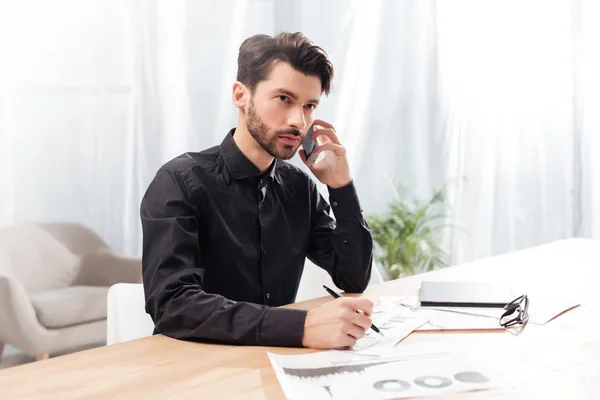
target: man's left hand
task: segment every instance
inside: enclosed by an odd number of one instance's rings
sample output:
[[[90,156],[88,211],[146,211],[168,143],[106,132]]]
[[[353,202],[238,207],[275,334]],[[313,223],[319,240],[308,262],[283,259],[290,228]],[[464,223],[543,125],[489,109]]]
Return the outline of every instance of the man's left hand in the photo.
[[[311,171],[319,181],[334,189],[345,186],[351,182],[350,170],[346,154],[346,150],[339,140],[334,127],[330,124],[322,120],[314,120],[312,138],[316,140],[318,139],[317,143],[321,143],[314,150],[315,154],[325,153],[322,158],[309,167]],[[299,152],[301,158],[306,164],[306,158],[303,148]]]

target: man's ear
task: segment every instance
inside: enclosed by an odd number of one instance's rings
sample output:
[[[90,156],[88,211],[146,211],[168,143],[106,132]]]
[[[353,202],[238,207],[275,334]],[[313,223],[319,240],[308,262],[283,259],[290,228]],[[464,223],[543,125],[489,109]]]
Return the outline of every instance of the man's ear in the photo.
[[[244,110],[250,98],[250,94],[248,89],[242,82],[237,81],[233,83],[232,99],[233,105],[239,109]]]

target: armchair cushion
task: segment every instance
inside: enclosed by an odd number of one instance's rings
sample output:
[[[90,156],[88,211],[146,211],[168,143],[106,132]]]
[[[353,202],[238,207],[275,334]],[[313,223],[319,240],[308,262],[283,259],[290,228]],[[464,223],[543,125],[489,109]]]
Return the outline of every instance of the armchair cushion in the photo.
[[[91,322],[107,318],[106,300],[109,287],[101,286],[73,286],[67,288],[51,290],[34,293],[29,296],[41,324],[47,328],[54,329]]]

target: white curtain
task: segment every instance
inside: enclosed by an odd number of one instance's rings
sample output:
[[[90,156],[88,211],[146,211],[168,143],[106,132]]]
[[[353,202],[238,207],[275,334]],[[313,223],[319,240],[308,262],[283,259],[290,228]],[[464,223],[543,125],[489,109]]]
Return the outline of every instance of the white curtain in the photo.
[[[318,107],[318,116],[335,124],[348,151],[365,214],[382,213],[393,195],[391,176],[424,198],[447,180],[454,180],[449,198],[452,214],[449,220],[465,229],[445,237],[454,264],[572,236],[600,237],[600,14],[598,2],[592,0],[548,1],[415,0],[411,1],[229,0],[223,1],[61,0],[51,1],[0,1],[0,227],[30,221],[79,221],[98,231],[114,248],[128,255],[140,255],[141,233],[138,211],[140,199],[158,167],[184,151],[197,151],[219,143],[238,118],[230,96],[240,42],[251,34],[301,30],[330,53],[337,71],[332,94]]]

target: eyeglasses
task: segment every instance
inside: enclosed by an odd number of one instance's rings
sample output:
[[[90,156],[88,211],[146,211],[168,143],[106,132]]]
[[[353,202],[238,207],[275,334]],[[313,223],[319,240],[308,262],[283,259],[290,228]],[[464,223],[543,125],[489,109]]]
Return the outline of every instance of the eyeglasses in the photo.
[[[511,327],[515,325],[520,325],[528,323],[529,317],[528,311],[529,301],[527,295],[521,295],[509,303],[504,306],[505,311],[500,318],[500,325],[505,328]]]

